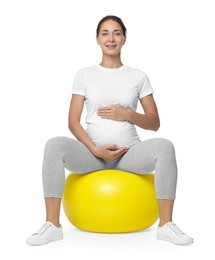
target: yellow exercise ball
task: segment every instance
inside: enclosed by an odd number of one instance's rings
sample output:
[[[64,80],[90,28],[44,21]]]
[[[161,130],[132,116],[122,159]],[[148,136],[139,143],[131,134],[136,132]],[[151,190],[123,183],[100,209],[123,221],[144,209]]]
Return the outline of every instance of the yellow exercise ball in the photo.
[[[80,229],[93,232],[110,233],[114,233],[131,232],[146,229],[155,223],[158,218],[158,206],[154,188],[154,174],[146,174],[142,175],[116,170],[103,170],[84,174],[76,174],[72,173],[67,177],[62,201],[65,213],[69,221],[75,226]]]

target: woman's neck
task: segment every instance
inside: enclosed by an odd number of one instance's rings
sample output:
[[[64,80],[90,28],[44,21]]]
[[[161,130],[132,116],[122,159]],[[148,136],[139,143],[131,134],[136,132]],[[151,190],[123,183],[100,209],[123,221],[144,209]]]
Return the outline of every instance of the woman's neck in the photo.
[[[103,54],[102,62],[99,64],[103,67],[108,68],[118,68],[122,66],[124,64],[121,61],[120,57],[109,57],[111,56],[105,57]]]

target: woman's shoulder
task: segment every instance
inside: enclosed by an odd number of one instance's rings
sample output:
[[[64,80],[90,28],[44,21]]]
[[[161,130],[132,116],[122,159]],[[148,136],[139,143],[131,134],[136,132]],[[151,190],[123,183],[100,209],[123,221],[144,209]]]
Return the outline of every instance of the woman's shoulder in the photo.
[[[92,71],[96,69],[94,68],[97,66],[87,66],[85,67],[79,68],[76,72],[75,76],[78,77],[83,77],[88,74]]]
[[[126,65],[125,66],[128,73],[132,74],[137,77],[141,77],[142,78],[147,77],[147,74],[142,70],[138,68]]]
[[[89,71],[96,70],[98,66],[96,65],[90,65],[92,66],[87,66],[80,68],[79,69],[77,72],[85,72]]]

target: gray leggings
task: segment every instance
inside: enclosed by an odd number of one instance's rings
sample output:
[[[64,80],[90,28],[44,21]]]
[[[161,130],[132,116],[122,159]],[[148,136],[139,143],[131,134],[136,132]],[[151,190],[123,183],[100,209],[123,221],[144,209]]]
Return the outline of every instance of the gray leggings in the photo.
[[[113,160],[105,160],[95,157],[84,144],[76,140],[66,137],[55,137],[48,140],[45,147],[43,165],[43,182],[44,196],[47,197],[61,198],[63,193],[65,181],[65,168],[72,172],[82,174],[105,169],[116,169],[130,172],[138,174],[143,174],[155,171],[155,191],[158,199],[168,199],[173,200],[175,199],[177,176],[177,167],[174,148],[173,144],[166,139],[160,138],[155,138],[138,143],[132,146],[125,154],[118,158]]]

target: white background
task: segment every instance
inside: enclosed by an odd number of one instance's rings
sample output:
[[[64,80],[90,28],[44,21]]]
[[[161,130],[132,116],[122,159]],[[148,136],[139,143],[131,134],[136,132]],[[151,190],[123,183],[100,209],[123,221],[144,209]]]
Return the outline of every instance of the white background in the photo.
[[[82,259],[86,258],[99,259],[182,259],[187,259],[199,256],[213,259],[214,219],[215,215],[212,211],[214,203],[214,114],[214,99],[215,39],[214,35],[215,13],[214,1],[204,0],[159,0],[106,1],[96,0],[60,1],[50,0],[21,1],[2,0],[0,4],[0,109],[1,129],[0,142],[1,162],[0,166],[1,174],[0,194],[1,198],[1,249],[0,254],[6,254],[0,259],[12,259],[13,255],[27,259]],[[42,191],[41,168],[44,145],[49,138],[60,135],[71,136],[67,126],[67,120],[73,80],[76,72],[82,67],[97,64],[101,61],[101,52],[95,40],[95,32],[98,21],[107,14],[114,14],[122,18],[128,30],[128,38],[122,52],[122,59],[125,64],[141,69],[148,75],[155,92],[154,96],[158,106],[161,120],[161,129],[155,133],[138,129],[141,138],[164,137],[170,139],[175,145],[177,156],[179,172],[177,199],[175,203],[174,220],[183,230],[194,237],[195,242],[192,246],[182,247],[155,240],[156,224],[147,231],[127,234],[108,235],[102,234],[93,234],[77,230],[68,222],[62,210],[61,222],[64,228],[65,240],[40,247],[30,247],[25,244],[26,238],[44,223],[45,214]]]

